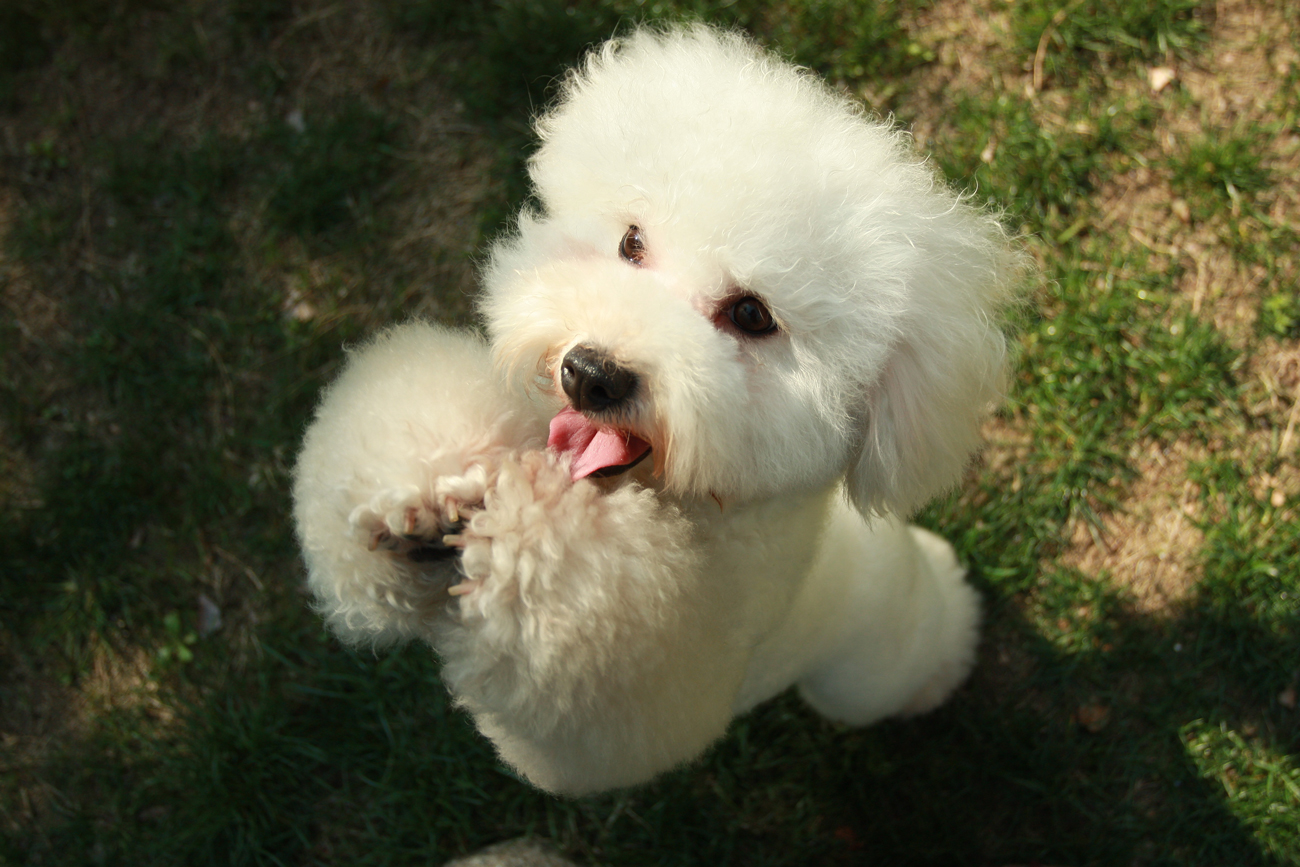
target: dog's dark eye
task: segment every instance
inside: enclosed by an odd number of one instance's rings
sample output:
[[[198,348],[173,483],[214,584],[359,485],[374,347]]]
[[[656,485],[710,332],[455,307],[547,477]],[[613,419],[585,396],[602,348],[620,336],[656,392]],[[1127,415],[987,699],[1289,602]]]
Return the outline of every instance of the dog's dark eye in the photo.
[[[635,265],[643,264],[646,254],[645,245],[638,226],[633,225],[628,228],[619,245],[619,253],[622,258]]]
[[[747,296],[736,301],[728,310],[727,314],[731,321],[737,328],[746,333],[757,336],[768,334],[776,330],[776,323],[769,309],[758,298]]]

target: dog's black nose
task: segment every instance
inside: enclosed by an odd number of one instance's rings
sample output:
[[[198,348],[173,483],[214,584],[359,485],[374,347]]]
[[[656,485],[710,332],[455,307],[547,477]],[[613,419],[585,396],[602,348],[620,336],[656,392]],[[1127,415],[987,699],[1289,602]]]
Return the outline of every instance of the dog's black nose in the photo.
[[[631,397],[637,385],[637,376],[632,372],[620,366],[601,351],[585,346],[576,346],[565,355],[561,365],[561,385],[575,409],[596,411],[616,408]]]

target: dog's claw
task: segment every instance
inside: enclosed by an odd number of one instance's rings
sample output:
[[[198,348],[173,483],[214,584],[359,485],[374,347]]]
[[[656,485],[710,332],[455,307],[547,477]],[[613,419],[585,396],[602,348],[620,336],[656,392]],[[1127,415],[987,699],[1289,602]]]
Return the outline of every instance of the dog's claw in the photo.
[[[408,509],[404,519],[404,533],[397,537],[381,530],[372,532],[371,551],[380,548],[417,564],[426,564],[448,559],[459,554],[464,542],[459,533],[463,528],[462,522],[448,523],[438,520],[432,521],[432,529],[424,530],[421,526],[420,517],[415,509]]]
[[[433,565],[457,557],[468,543],[463,531],[473,513],[483,508],[486,478],[480,469],[461,477],[443,477],[432,491],[420,491],[414,487],[380,492],[368,502],[355,508],[348,519],[368,551],[377,552],[418,565]]]
[[[386,529],[375,529],[371,531],[368,541],[368,551],[374,551],[381,547],[390,547],[392,536]]]

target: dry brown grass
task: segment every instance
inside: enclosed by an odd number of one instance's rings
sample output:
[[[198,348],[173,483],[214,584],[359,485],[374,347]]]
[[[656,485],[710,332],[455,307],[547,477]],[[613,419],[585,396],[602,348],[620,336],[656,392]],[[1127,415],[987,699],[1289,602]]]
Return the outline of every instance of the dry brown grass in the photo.
[[[914,138],[921,149],[942,150],[956,102],[964,95],[985,94],[1014,89],[1009,81],[1022,73],[1012,52],[1007,12],[988,0],[940,0],[921,12],[915,25],[923,35],[922,40],[935,53],[937,62],[918,71],[913,78],[907,106]]]
[[[1249,409],[1252,414],[1269,420],[1271,429],[1277,436],[1272,449],[1279,457],[1287,459],[1290,470],[1297,470],[1296,452],[1300,428],[1300,345],[1295,341],[1285,341],[1270,337],[1264,341],[1252,358],[1248,369],[1253,385]]]
[[[438,67],[440,56],[424,53],[394,37],[373,6],[321,3],[301,9],[278,54],[285,66],[294,70],[292,87],[269,111],[300,112],[304,123],[313,123],[312,106],[329,106],[359,95],[390,107],[400,106],[405,116],[406,137],[397,155],[399,169],[378,218],[394,227],[382,273],[349,271],[330,260],[315,259],[301,246],[288,241],[280,269],[285,292],[284,309],[299,318],[332,308],[338,315],[369,320],[368,309],[395,303],[407,314],[454,321],[469,317],[475,281],[473,257],[479,242],[479,214],[494,191],[491,171],[494,156],[488,148],[481,128],[469,120]]]
[[[1276,8],[1240,0],[1217,3],[1210,41],[1194,62],[1166,69],[1173,79],[1152,98],[1159,111],[1155,147],[1146,157],[1152,166],[1180,153],[1199,138],[1249,134],[1278,114],[1281,84],[1298,60],[1293,22]],[[1239,261],[1227,221],[1219,214],[1204,222],[1194,219],[1191,207],[1173,187],[1167,170],[1138,166],[1110,181],[1099,193],[1100,226],[1144,247],[1155,256],[1155,266],[1180,268],[1179,290],[1193,312],[1206,318],[1238,345],[1245,345],[1253,333],[1260,292],[1269,276],[1261,264]],[[1256,140],[1265,165],[1272,170],[1274,182],[1261,198],[1270,218],[1282,226],[1300,227],[1300,139],[1292,129],[1282,129]],[[1276,280],[1294,283],[1297,275],[1295,255],[1284,256]]]

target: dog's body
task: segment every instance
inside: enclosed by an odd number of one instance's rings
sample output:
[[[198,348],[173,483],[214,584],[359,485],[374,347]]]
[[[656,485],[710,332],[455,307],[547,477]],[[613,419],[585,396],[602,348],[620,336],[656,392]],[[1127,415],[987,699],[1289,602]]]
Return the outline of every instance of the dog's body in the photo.
[[[643,32],[592,57],[538,127],[544,143],[529,167],[545,214],[522,214],[517,233],[493,251],[483,303],[491,342],[417,323],[393,329],[357,353],[325,398],[306,440],[295,481],[296,515],[314,592],[336,632],[357,643],[422,638],[439,650],[448,687],[510,764],[543,789],[578,793],[637,783],[700,753],[741,712],[795,684],[814,709],[852,725],[935,707],[961,682],[973,661],[979,604],[946,542],[882,514],[904,514],[957,479],[975,443],[979,416],[997,394],[1005,345],[994,320],[1016,266],[998,225],[951,194],[890,128],[868,120],[814,79],[764,55],[741,38],[697,28],[663,33]]]

